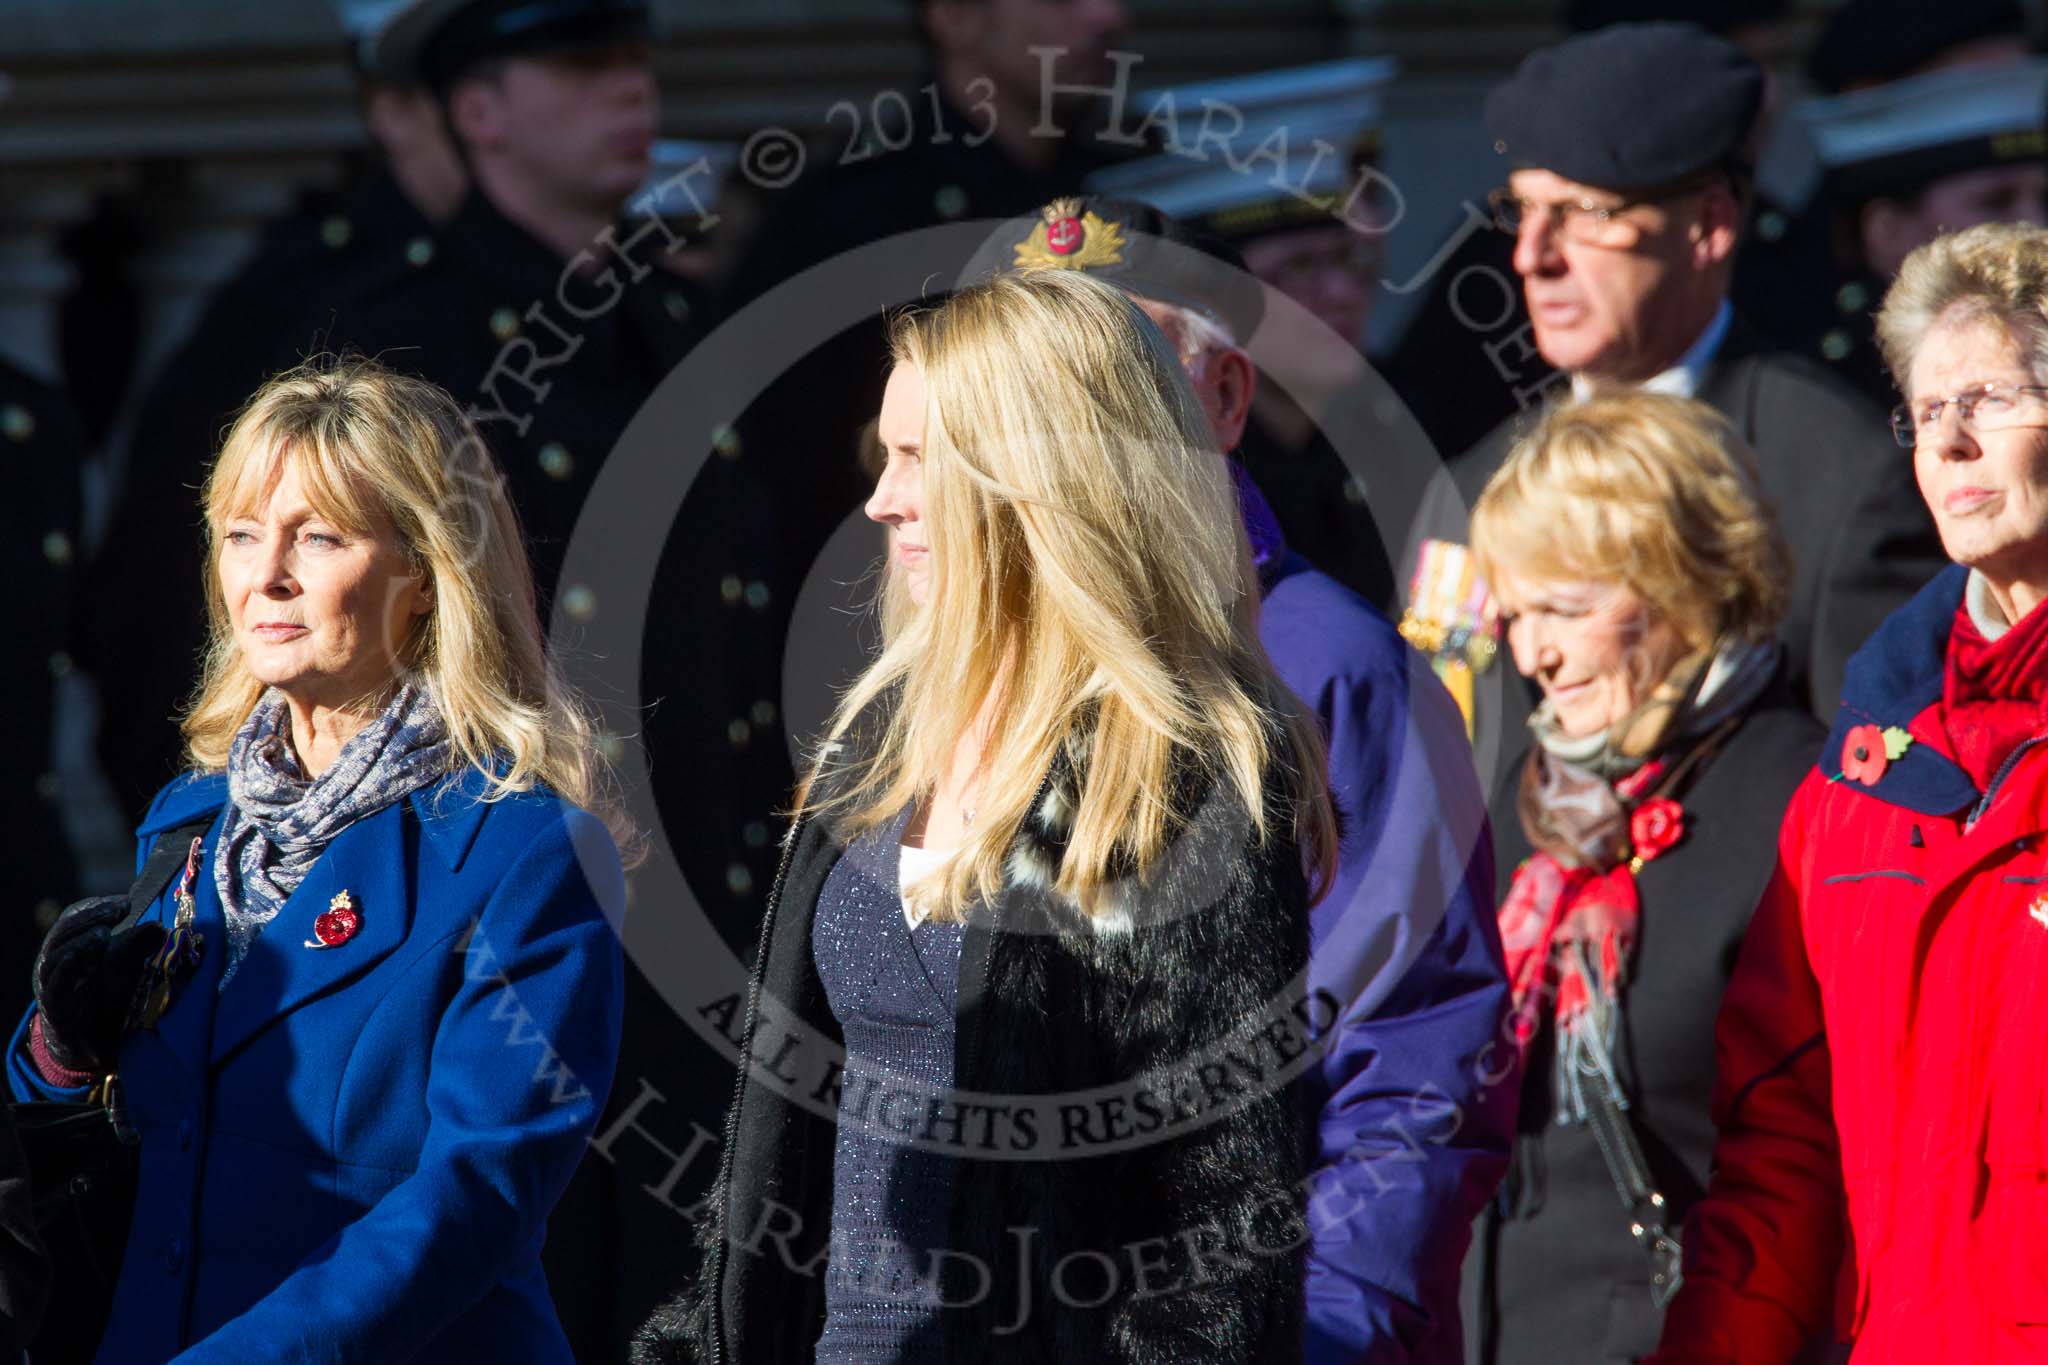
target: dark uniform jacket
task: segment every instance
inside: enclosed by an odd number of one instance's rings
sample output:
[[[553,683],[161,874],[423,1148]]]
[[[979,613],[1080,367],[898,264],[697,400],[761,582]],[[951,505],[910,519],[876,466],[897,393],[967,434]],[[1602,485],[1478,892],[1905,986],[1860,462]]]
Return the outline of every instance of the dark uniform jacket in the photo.
[[[1189,781],[1174,849],[1141,891],[1092,922],[1051,890],[1081,791],[1077,768],[1061,755],[1011,848],[1008,881],[992,909],[969,917],[960,966],[954,1087],[964,1097],[1005,1096],[968,1120],[952,1196],[945,1296],[958,1307],[939,1310],[942,1358],[1019,1365],[1056,1361],[1265,1362],[1300,1358],[1304,1136],[1297,1087],[1281,1065],[1265,1076],[1219,1074],[1230,1090],[1193,1086],[1194,1057],[1252,1020],[1284,1013],[1308,954],[1306,893],[1297,852],[1286,837],[1252,843],[1247,812],[1227,793]],[[792,1027],[816,1043],[840,1041],[812,956],[813,911],[845,841],[825,815],[798,824],[756,959],[754,998],[777,1006],[773,1024],[750,1005],[742,1053],[787,1064],[805,1088],[793,1092],[753,1065],[744,1070],[725,1130],[724,1163],[702,1226],[704,1274],[650,1322],[633,1358],[642,1364],[808,1365],[825,1317],[823,1266],[832,1222],[835,1125],[814,1081],[837,1074],[826,1057],[819,1072],[779,1041]],[[1268,1027],[1248,1063],[1275,1064],[1269,1044],[1290,1035],[1285,1024]],[[1040,1118],[1066,1096],[1099,1088],[1111,1096]],[[985,1293],[949,1272],[978,1262],[990,1278]],[[768,1218],[779,1245],[765,1248],[757,1230]],[[1011,1158],[976,1162],[981,1145]],[[1095,1266],[1085,1291],[1077,1270]]]
[[[1794,696],[1817,716],[1833,716],[1847,659],[1873,630],[1947,562],[1915,481],[1910,454],[1895,445],[1880,411],[1812,362],[1771,350],[1738,317],[1702,377],[1695,397],[1719,410],[1756,455],[1763,495],[1774,508],[1792,552],[1794,573],[1788,609],[1779,632],[1789,651],[1788,677]],[[1422,525],[1455,527],[1447,537],[1462,541],[1463,518],[1518,436],[1532,424],[1533,416],[1503,423],[1484,442],[1448,465],[1448,486],[1438,484]],[[1507,676],[1498,690],[1504,703],[1481,712],[1476,743],[1483,753],[1492,734],[1503,757],[1522,748],[1531,692],[1518,677]],[[1496,667],[1512,671],[1511,655],[1503,648]]]
[[[0,501],[0,568],[10,596],[11,668],[6,672],[7,722],[0,730],[0,852],[14,871],[0,924],[0,1009],[24,1007],[28,999],[29,969],[44,929],[76,894],[75,869],[60,815],[61,791],[54,768],[54,714],[57,682],[72,666],[73,576],[78,547],[83,437],[68,405],[56,391],[5,361],[0,361],[0,457],[9,473],[9,494]],[[152,661],[137,659],[138,668],[152,668]]]
[[[1671,1203],[1673,1228],[1704,1192],[1715,1132],[1709,1109],[1715,1073],[1714,1019],[1753,909],[1775,865],[1778,828],[1786,804],[1818,754],[1826,732],[1780,685],[1770,689],[1677,798],[1686,814],[1683,840],[1640,871],[1640,935],[1624,989],[1616,1062],[1655,1187]],[[1516,1156],[1507,1184],[1479,1224],[1465,1274],[1468,1359],[1476,1365],[1551,1365],[1555,1362],[1628,1362],[1650,1353],[1657,1343],[1662,1314],[1651,1302],[1651,1261],[1636,1241],[1600,1148],[1585,1124],[1558,1125],[1551,1028],[1545,1020],[1524,1079]],[[1497,899],[1504,899],[1516,869],[1531,851],[1514,808],[1521,758],[1504,771],[1492,809],[1498,852]]]

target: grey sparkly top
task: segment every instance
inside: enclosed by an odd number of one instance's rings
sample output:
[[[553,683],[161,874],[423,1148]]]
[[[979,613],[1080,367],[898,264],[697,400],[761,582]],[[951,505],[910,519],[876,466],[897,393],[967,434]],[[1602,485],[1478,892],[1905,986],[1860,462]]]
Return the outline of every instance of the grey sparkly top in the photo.
[[[899,890],[899,842],[908,811],[849,847],[826,879],[814,917],[813,958],[847,1048],[834,1159],[831,1245],[826,1276],[826,1323],[816,1348],[818,1365],[934,1365],[941,1360],[939,1307],[932,1253],[945,1247],[955,1159],[942,1153],[900,1143],[897,1134],[926,1138],[949,1104],[953,1077],[957,988],[963,929],[958,923],[907,925]]]

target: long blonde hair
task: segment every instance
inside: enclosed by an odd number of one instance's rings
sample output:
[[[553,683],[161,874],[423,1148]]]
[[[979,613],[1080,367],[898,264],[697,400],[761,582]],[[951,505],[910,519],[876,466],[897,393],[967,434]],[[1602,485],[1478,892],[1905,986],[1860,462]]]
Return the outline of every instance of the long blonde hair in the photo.
[[[1257,585],[1233,487],[1193,391],[1167,340],[1120,291],[1072,271],[992,279],[895,323],[893,358],[920,371],[927,395],[921,462],[931,573],[928,603],[914,607],[894,573],[883,588],[883,652],[842,698],[828,733],[835,740],[886,694],[898,691],[871,754],[829,798],[807,783],[798,808],[833,809],[854,831],[870,829],[931,792],[956,745],[991,698],[998,718],[984,750],[979,806],[966,842],[935,887],[918,889],[935,916],[957,919],[971,899],[1001,890],[1006,852],[1058,752],[1086,743],[1085,780],[1054,890],[1093,915],[1113,870],[1148,870],[1170,839],[1176,763],[1187,759],[1218,772],[1250,813],[1262,843],[1273,834],[1267,782],[1276,777],[1285,819],[1323,887],[1335,862],[1335,835],[1323,749],[1312,718],[1278,681],[1256,635]]]
[[[486,774],[490,801],[542,784],[607,821],[624,857],[637,852],[637,838],[617,800],[615,778],[597,755],[593,721],[546,651],[520,527],[492,455],[451,394],[431,383],[397,373],[372,360],[354,356],[312,361],[265,382],[236,418],[210,474],[203,499],[211,551],[204,580],[211,634],[200,685],[181,722],[190,763],[203,772],[224,769],[234,737],[266,690],[241,659],[215,566],[228,520],[257,510],[289,467],[297,472],[310,505],[345,531],[361,534],[386,524],[393,528],[409,562],[431,587],[432,606],[398,648],[397,667],[423,683],[440,707],[457,760]]]

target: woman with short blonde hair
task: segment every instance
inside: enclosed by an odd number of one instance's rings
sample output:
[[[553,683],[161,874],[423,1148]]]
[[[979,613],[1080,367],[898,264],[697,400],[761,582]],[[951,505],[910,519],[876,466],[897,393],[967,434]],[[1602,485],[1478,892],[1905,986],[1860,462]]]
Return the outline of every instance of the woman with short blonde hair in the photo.
[[[1565,405],[1549,413],[1518,445],[1473,510],[1472,541],[1482,574],[1491,580],[1498,565],[1553,575],[1605,577],[1622,584],[1672,624],[1694,649],[1720,639],[1762,642],[1770,638],[1784,613],[1791,566],[1783,537],[1758,488],[1753,459],[1720,413],[1704,404],[1650,393],[1638,393]]]
[[[1713,1015],[1729,967],[1772,866],[1777,818],[1819,746],[1820,730],[1792,700],[1775,636],[1791,565],[1773,515],[1760,499],[1750,458],[1715,411],[1692,400],[1638,391],[1571,402],[1544,415],[1488,483],[1473,513],[1472,548],[1501,606],[1515,665],[1544,695],[1530,722],[1534,742],[1493,804],[1502,933],[1514,999],[1514,1039],[1525,1059],[1518,1152],[1505,1197],[1486,1213],[1468,1269],[1489,1324],[1478,1357],[1492,1365],[1571,1359],[1634,1359],[1655,1344],[1663,1306],[1677,1283],[1679,1219],[1701,1193],[1712,1139]]]
[[[141,825],[144,914],[122,897],[96,897],[68,908],[47,935],[35,972],[36,1005],[17,1032],[6,1063],[16,1099],[72,1100],[117,1091],[140,1137],[140,1192],[99,1360],[571,1359],[538,1259],[548,1213],[568,1182],[603,1103],[617,1055],[623,965],[613,928],[624,892],[614,835],[580,804],[611,811],[584,715],[547,660],[516,520],[488,452],[447,392],[358,358],[307,365],[266,383],[234,423],[206,488],[212,649],[185,727],[193,769],[161,791]]]
[[[1073,271],[994,279],[901,320],[878,429],[888,459],[866,511],[890,529],[882,653],[845,698],[803,791],[756,971],[758,994],[834,1045],[832,1090],[821,1109],[763,1069],[743,1073],[722,1171],[712,1193],[699,1286],[649,1324],[636,1360],[1030,1362],[1119,1356],[1249,1362],[1293,1357],[1301,1349],[1304,1141],[1293,1086],[1308,1055],[1251,1041],[1293,1038],[1305,968],[1310,887],[1325,882],[1336,850],[1321,747],[1311,720],[1274,676],[1255,635],[1257,587],[1233,489],[1181,366],[1164,337],[1121,292]],[[750,1230],[780,1207],[800,1260],[751,1255]],[[1132,1246],[1157,1249],[1156,1266],[1132,1270]],[[1252,1062],[1242,1073],[1214,1061],[1226,1047]],[[1213,1087],[1189,1088],[1204,1058]]]

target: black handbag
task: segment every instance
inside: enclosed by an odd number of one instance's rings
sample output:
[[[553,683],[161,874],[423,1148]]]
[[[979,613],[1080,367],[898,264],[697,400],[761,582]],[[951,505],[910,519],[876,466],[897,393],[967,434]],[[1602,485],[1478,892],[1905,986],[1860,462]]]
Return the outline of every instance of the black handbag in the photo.
[[[111,1313],[114,1286],[124,1255],[137,1187],[139,1136],[126,1120],[118,1076],[109,1075],[81,1102],[32,1101],[11,1103],[10,1110],[30,1178],[34,1222],[53,1270],[51,1297],[29,1349],[35,1365],[88,1365]],[[112,932],[117,933],[138,923],[184,862],[193,839],[203,837],[211,816],[168,831],[158,839],[128,895],[128,911]]]

